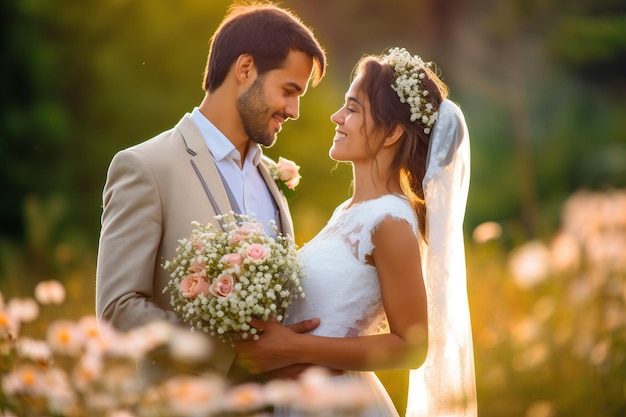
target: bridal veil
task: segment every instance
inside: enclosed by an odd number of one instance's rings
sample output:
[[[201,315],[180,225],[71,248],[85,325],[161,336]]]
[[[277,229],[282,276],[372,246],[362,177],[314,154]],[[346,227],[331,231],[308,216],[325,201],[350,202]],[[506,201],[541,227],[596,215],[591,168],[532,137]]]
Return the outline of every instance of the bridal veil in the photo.
[[[428,325],[429,337],[427,358],[420,368],[410,371],[408,399],[406,417],[477,416],[473,346],[466,280],[466,266],[463,233],[462,229],[468,193],[470,172],[470,150],[469,135],[463,114],[457,105],[446,98],[439,107],[437,120],[432,131],[427,160],[427,169],[423,182],[427,212],[426,234],[428,241],[422,243],[421,249],[423,270],[428,300]]]

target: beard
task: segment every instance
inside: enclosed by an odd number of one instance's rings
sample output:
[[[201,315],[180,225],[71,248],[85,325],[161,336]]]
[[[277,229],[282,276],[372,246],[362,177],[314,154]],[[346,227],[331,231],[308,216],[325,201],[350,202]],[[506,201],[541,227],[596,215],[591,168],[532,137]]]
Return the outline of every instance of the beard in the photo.
[[[245,93],[242,94],[237,100],[237,107],[243,126],[245,132],[251,140],[261,145],[268,147],[272,146],[276,140],[276,132],[270,132],[268,125],[271,116],[269,107],[265,99],[264,94],[263,77],[259,76]]]

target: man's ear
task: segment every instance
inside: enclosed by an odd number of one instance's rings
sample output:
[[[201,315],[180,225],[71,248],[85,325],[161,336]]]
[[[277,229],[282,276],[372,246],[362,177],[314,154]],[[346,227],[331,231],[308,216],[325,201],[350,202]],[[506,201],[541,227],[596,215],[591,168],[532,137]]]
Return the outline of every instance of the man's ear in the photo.
[[[404,133],[404,129],[400,124],[396,124],[390,131],[384,140],[383,146],[386,147],[390,146],[394,144],[401,138]]]
[[[257,74],[255,65],[254,60],[252,56],[248,54],[241,54],[237,59],[234,65],[234,70],[237,80],[241,83],[245,84],[255,79]]]

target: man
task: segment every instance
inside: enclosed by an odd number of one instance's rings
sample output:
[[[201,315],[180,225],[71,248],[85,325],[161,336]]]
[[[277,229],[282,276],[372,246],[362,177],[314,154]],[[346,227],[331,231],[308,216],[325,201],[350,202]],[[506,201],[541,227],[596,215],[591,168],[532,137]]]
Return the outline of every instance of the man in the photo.
[[[271,4],[232,6],[212,38],[203,85],[205,96],[200,105],[182,118],[175,127],[145,142],[119,152],[111,161],[103,194],[103,211],[97,270],[96,301],[97,317],[120,330],[127,330],[158,319],[182,325],[169,303],[170,295],[162,292],[170,277],[162,267],[165,260],[173,258],[179,239],[189,236],[192,221],[215,222],[214,215],[232,210],[254,215],[261,222],[275,220],[284,234],[294,234],[287,203],[265,166],[260,145],[272,146],[283,122],[299,117],[299,98],[306,93],[309,82],[314,86],[324,77],[326,66],[325,53],[310,30],[292,13]],[[238,380],[232,347],[215,339],[210,368],[231,380]],[[140,362],[141,375],[147,383],[168,375],[167,365],[154,358]],[[310,320],[295,326],[298,332],[309,331],[318,324]]]

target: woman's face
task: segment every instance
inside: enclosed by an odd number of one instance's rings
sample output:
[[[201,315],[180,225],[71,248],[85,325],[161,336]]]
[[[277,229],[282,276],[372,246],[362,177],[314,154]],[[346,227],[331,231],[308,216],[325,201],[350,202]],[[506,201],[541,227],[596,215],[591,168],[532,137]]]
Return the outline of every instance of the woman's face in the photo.
[[[370,104],[368,98],[360,90],[360,84],[361,76],[355,78],[346,94],[344,105],[336,112],[331,116],[331,120],[337,125],[335,130],[336,132],[329,154],[332,159],[337,161],[357,163],[361,161],[370,161],[374,158],[370,146],[368,146],[368,137],[367,132],[371,132],[372,119],[370,112]],[[370,140],[372,136],[370,133]]]

